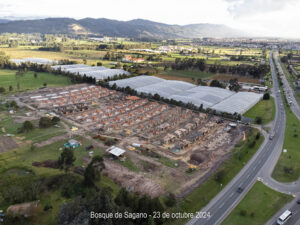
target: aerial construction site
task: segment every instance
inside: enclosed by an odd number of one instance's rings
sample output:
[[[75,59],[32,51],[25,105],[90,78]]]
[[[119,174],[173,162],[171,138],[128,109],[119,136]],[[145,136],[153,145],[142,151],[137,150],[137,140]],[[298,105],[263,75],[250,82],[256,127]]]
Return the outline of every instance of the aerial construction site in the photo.
[[[18,97],[20,101],[38,110],[56,114],[87,131],[94,137],[108,137],[117,139],[116,147],[126,150],[126,157],[130,157],[132,161],[136,162],[141,159],[149,164],[153,164],[148,172],[153,179],[155,173],[156,163],[152,161],[153,156],[166,158],[175,165],[173,167],[178,167],[175,174],[172,168],[168,168],[174,176],[168,178],[179,181],[178,190],[182,190],[187,184],[187,180],[190,183],[194,182],[204,175],[213,168],[219,165],[227,156],[234,143],[241,138],[243,127],[219,117],[210,115],[171,105],[135,96],[127,95],[121,92],[108,89],[103,87],[83,84],[59,88],[49,88],[23,94]],[[193,169],[197,168],[197,172],[187,178],[185,172],[188,168]],[[158,175],[154,180],[160,180]]]

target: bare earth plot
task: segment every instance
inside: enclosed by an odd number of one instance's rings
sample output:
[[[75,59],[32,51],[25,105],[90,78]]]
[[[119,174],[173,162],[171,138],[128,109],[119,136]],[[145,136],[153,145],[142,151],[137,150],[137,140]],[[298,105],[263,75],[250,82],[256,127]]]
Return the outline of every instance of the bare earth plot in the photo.
[[[14,139],[10,137],[0,136],[0,153],[8,151],[19,147],[17,143],[13,140]]]

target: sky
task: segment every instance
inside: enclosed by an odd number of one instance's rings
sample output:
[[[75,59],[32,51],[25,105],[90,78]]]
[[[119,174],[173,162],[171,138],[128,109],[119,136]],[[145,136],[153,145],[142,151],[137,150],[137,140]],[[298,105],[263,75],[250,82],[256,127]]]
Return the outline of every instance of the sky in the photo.
[[[256,36],[277,37],[300,38],[300,0],[183,0],[126,0],[45,0],[0,0],[0,18],[7,17],[27,17],[34,18],[39,17],[43,18],[48,17],[69,17],[78,19],[87,17],[98,18],[104,18],[120,20],[145,19],[170,24],[187,25],[185,24],[205,23],[224,24]]]

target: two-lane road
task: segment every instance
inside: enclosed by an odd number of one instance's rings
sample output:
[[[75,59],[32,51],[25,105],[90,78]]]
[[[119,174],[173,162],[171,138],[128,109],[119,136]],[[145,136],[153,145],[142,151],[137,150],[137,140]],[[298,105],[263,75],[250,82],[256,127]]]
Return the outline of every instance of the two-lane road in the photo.
[[[269,160],[273,154],[280,154],[282,147],[284,138],[285,118],[285,112],[283,107],[283,103],[281,95],[275,95],[276,109],[276,114],[272,129],[275,133],[273,140],[266,139],[261,147],[250,161],[230,183],[205,207],[200,212],[209,212],[211,216],[208,218],[194,218],[187,223],[189,225],[213,225],[220,224],[238,203],[249,190],[257,179],[259,173],[262,169],[265,164],[274,164],[273,160]],[[270,55],[270,63],[273,81],[274,92],[278,94],[279,88],[276,72],[273,64],[272,57],[272,52]],[[238,187],[243,189],[242,193],[237,193]]]

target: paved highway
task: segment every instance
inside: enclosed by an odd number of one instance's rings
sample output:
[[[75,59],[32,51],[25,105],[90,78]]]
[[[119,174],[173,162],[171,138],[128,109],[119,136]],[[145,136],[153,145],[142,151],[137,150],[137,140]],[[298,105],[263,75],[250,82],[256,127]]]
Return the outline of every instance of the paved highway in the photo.
[[[285,210],[289,209],[293,214],[291,218],[284,224],[289,225],[300,225],[300,206],[297,202],[300,198],[300,177],[296,182],[288,183],[280,183],[274,180],[271,175],[273,168],[266,166],[264,171],[262,171],[261,176],[265,184],[272,188],[281,192],[290,194],[294,194],[296,197],[292,202],[287,204],[272,217],[265,225],[272,225],[276,224],[277,219]],[[287,99],[291,104],[290,106],[293,112],[297,117],[300,121],[300,108],[294,96],[294,92],[290,86],[287,80],[285,75],[280,77],[282,77],[283,88]],[[284,73],[279,62],[278,52],[274,53],[274,60],[276,65],[279,72],[280,73],[284,74]]]
[[[275,163],[273,164],[266,164],[263,169],[259,175],[264,183],[271,188],[280,192],[290,194],[300,194],[300,180],[290,183],[281,183],[273,179],[271,176],[273,170],[275,165]],[[287,100],[291,102],[292,102],[291,107],[293,111],[300,121],[300,108],[294,97],[293,92],[285,76],[281,76],[282,78],[283,83],[283,87],[287,96]],[[274,60],[276,65],[279,72],[283,74],[283,71],[278,60],[278,54],[277,51],[274,55]],[[280,155],[280,152],[274,152],[274,154],[270,157],[272,157],[274,162],[278,162],[277,161]],[[275,94],[279,96],[280,93]]]
[[[272,160],[276,155],[277,159],[281,151],[284,139],[285,121],[285,111],[283,107],[283,101],[280,95],[275,94],[276,114],[271,132],[275,131],[275,136],[272,141],[267,137],[261,147],[250,161],[230,183],[213,199],[212,199],[208,205],[201,210],[201,212],[209,212],[211,216],[208,218],[194,218],[187,223],[187,225],[213,225],[220,224],[239,202],[250,189],[257,179],[259,174],[262,170],[262,169],[266,164],[270,167],[274,166],[277,163]],[[272,53],[270,53],[270,63],[273,81],[273,85],[274,93],[278,93],[279,89],[278,81],[272,59]],[[243,192],[239,193],[237,191],[239,187],[243,189]]]
[[[280,77],[282,77],[283,87],[287,100],[287,101],[291,103],[290,106],[290,107],[295,115],[297,116],[298,120],[300,120],[300,109],[299,105],[296,100],[294,95],[294,91],[291,87],[285,75],[284,75]],[[279,61],[279,55],[277,51],[274,55],[274,60],[277,68],[279,72],[279,73],[284,74],[284,73]]]
[[[299,222],[300,216],[300,204],[297,203],[298,199],[296,197],[293,201],[287,204],[271,218],[265,225],[277,225],[276,221],[279,216],[283,214],[284,211],[289,210],[293,213],[291,218],[284,224],[287,225],[300,225],[300,220]]]

